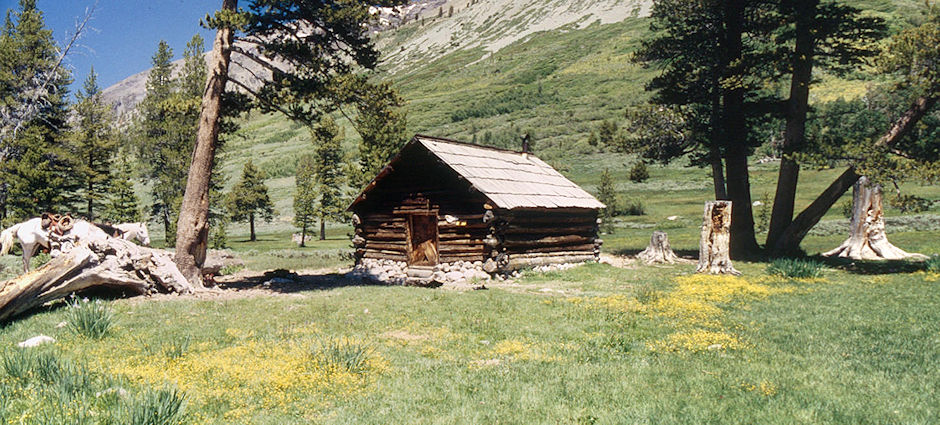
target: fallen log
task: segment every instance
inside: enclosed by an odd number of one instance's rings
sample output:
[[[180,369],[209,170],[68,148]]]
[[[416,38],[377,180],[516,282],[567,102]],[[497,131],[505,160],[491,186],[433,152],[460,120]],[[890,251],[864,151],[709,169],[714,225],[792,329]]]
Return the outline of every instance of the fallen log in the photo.
[[[99,237],[83,240],[76,240],[67,236],[60,243],[57,256],[38,269],[0,284],[0,321],[5,321],[50,301],[65,297],[72,293],[94,287],[105,287],[138,295],[160,292],[191,293],[196,290],[182,275],[172,260],[172,254],[166,251],[139,246],[129,241],[111,237]]]

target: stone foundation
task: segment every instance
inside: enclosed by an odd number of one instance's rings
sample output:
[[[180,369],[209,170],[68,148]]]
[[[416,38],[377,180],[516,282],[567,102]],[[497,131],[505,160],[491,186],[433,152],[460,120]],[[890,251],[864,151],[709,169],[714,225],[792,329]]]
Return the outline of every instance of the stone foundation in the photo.
[[[368,259],[362,258],[351,273],[357,276],[379,282],[400,285],[410,284],[409,280],[420,280],[409,276],[407,263],[403,262],[390,260]],[[473,262],[460,261],[451,263],[444,263],[433,266],[430,276],[419,278],[443,284],[467,283],[473,281],[486,281],[491,279],[491,275],[483,271],[483,261]]]

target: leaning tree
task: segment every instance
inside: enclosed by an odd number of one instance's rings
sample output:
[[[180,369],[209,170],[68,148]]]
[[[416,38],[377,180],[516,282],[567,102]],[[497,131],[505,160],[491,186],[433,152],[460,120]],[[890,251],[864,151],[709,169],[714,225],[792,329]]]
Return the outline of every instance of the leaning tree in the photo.
[[[369,36],[370,6],[393,6],[404,4],[406,0],[329,0],[313,2],[294,0],[250,0],[245,8],[238,9],[236,0],[223,0],[222,9],[204,21],[206,26],[217,29],[205,92],[203,98],[196,142],[178,223],[175,261],[188,280],[198,282],[201,278],[199,270],[205,259],[208,236],[209,182],[219,135],[219,123],[223,108],[223,96],[228,86],[242,100],[239,104],[259,108],[264,112],[276,111],[307,124],[314,124],[320,115],[334,107],[340,80],[361,70],[375,68],[379,54]],[[243,69],[251,81],[241,80],[228,73],[231,64]],[[233,54],[242,57],[239,61],[230,61]]]
[[[849,165],[821,194],[786,226],[771,248],[780,253],[796,250],[807,233],[849,188],[855,187],[861,176],[867,176],[874,186],[868,191],[866,182],[858,189],[864,193],[854,198],[865,205],[854,205],[857,214],[863,214],[871,224],[884,215],[881,209],[881,185],[914,177],[926,181],[936,181],[940,176],[940,147],[937,136],[938,118],[933,109],[940,97],[940,51],[936,47],[940,42],[940,10],[934,6],[928,10],[927,18],[921,25],[907,29],[894,36],[877,61],[880,70],[891,82],[874,88],[864,99],[856,101],[856,112],[835,114],[820,114],[823,120],[828,118],[841,124],[854,123],[861,127],[879,122],[879,116],[890,119],[873,133],[866,134],[862,131],[836,132],[828,136],[814,138],[815,144],[802,155],[819,157],[827,164],[840,161]],[[850,239],[857,248],[842,252],[862,252],[861,246],[870,243],[871,236],[882,233],[865,231],[868,236],[854,235]],[[848,133],[859,137],[845,137]]]

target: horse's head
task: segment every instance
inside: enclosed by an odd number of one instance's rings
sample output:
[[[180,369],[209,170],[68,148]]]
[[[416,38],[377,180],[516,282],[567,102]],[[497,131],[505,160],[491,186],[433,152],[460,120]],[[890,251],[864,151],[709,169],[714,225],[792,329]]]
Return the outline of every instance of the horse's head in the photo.
[[[139,226],[137,230],[137,237],[140,242],[145,246],[150,246],[151,242],[148,229],[145,222],[134,223]]]

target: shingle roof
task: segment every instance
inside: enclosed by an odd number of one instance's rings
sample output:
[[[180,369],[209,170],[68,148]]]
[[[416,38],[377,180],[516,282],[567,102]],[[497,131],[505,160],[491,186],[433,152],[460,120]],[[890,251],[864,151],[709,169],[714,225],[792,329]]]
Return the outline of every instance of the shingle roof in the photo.
[[[543,161],[531,154],[466,144],[450,140],[420,135],[416,135],[411,143],[419,143],[457,173],[471,183],[473,187],[489,199],[496,207],[508,209],[523,208],[605,208],[603,204]]]

